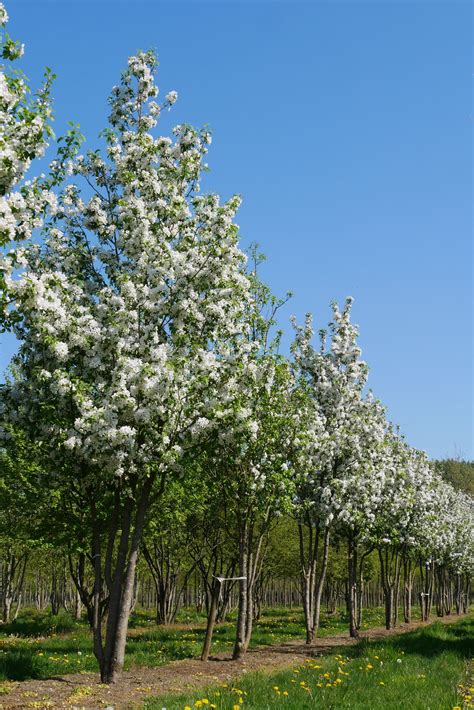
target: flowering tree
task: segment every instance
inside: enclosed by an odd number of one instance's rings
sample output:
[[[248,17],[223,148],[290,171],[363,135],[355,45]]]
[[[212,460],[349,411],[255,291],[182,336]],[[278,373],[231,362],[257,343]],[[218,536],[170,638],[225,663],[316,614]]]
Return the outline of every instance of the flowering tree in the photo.
[[[428,620],[433,600],[436,596],[438,615],[443,616],[447,595],[447,577],[456,579],[456,601],[458,609],[464,608],[469,595],[470,580],[473,567],[473,513],[472,498],[454,490],[451,486],[435,475],[431,482],[431,503],[422,512],[417,521],[414,538],[414,551],[419,567],[421,586],[420,601],[422,620]]]
[[[9,392],[12,415],[24,419],[49,448],[55,480],[67,491],[74,492],[88,512],[90,555],[94,570],[94,586],[88,596],[94,632],[94,649],[104,682],[114,682],[123,667],[125,643],[139,544],[149,505],[164,489],[168,478],[181,472],[181,456],[196,444],[213,425],[216,408],[226,395],[229,374],[236,365],[230,343],[246,336],[239,321],[248,299],[248,284],[233,218],[240,201],[236,196],[222,205],[216,195],[199,195],[199,181],[211,135],[186,125],[176,126],[173,139],[152,134],[161,111],[174,103],[178,95],[171,91],[160,106],[155,100],[158,90],[154,82],[156,58],[150,51],[131,58],[119,86],[112,90],[110,124],[106,132],[106,155],[94,151],[70,163],[71,182],[62,189],[54,215],[47,224],[44,245],[28,250],[24,271],[11,286],[17,309],[15,331],[22,344],[17,360],[19,378]],[[102,618],[107,610],[107,625],[102,639]]]
[[[22,73],[14,68],[13,63],[21,57],[24,49],[22,45],[11,38],[5,30],[9,18],[4,5],[0,3],[0,51],[1,55],[0,72],[0,299],[0,324],[5,326],[11,318],[11,296],[9,292],[10,275],[17,264],[16,243],[30,238],[34,229],[41,226],[47,207],[55,204],[55,196],[42,176],[28,180],[24,179],[33,161],[43,156],[49,138],[52,134],[50,123],[52,116],[50,97],[51,84],[54,78],[50,70],[46,70],[44,82],[38,93],[29,99],[27,83]]]
[[[218,413],[220,424],[215,436],[209,443],[207,468],[210,476],[210,485],[220,499],[225,500],[228,510],[227,523],[235,536],[234,543],[239,552],[239,601],[236,640],[233,657],[238,660],[245,654],[251,637],[254,613],[253,607],[255,586],[261,571],[264,544],[272,522],[291,503],[292,487],[292,476],[289,464],[289,448],[298,445],[299,420],[291,403],[293,383],[288,362],[278,352],[280,333],[273,337],[271,330],[275,323],[275,314],[285,301],[274,297],[266,285],[260,281],[257,272],[261,258],[255,247],[252,251],[252,268],[249,274],[251,298],[243,318],[248,336],[237,344],[233,354],[239,364],[229,385],[229,396]]]
[[[385,621],[387,629],[393,628],[397,623],[400,582],[403,564],[405,589],[405,619],[411,619],[411,592],[413,576],[411,553],[414,540],[413,535],[413,528],[423,510],[432,503],[430,485],[432,476],[426,457],[423,453],[409,447],[397,433],[390,429],[386,437],[386,463],[381,494],[375,514],[375,518],[367,536],[378,551],[380,566],[380,573],[385,602]]]
[[[305,326],[296,328],[296,337],[293,349],[297,369],[310,385],[323,428],[323,436],[316,430],[316,437],[322,437],[317,449],[317,460],[308,458],[308,468],[303,471],[299,490],[302,519],[310,527],[323,532],[323,560],[314,600],[317,551],[317,535],[312,548],[305,556],[303,535],[300,534],[307,633],[307,642],[311,642],[318,624],[320,595],[325,574],[330,527],[334,527],[348,538],[348,559],[350,630],[351,636],[356,636],[357,544],[374,518],[374,510],[380,494],[383,471],[383,447],[386,425],[384,412],[380,404],[369,395],[362,396],[368,373],[367,365],[360,359],[361,351],[357,344],[358,329],[350,321],[352,299],[348,298],[342,311],[333,303],[333,321],[329,324],[330,346],[327,350],[326,331],[320,331],[320,346],[318,351],[311,344],[313,333],[311,316],[307,316]]]

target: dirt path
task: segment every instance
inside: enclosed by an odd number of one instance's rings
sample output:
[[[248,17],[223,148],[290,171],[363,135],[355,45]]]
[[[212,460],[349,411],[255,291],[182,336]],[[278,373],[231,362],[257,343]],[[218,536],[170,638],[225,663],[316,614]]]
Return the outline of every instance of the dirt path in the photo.
[[[45,680],[33,680],[10,684],[12,688],[8,695],[0,695],[0,710],[24,708],[50,708],[54,710],[69,710],[87,708],[114,710],[129,710],[141,708],[146,697],[156,696],[162,693],[179,692],[229,681],[244,673],[259,670],[273,671],[295,664],[300,664],[302,660],[335,648],[353,645],[356,641],[345,634],[316,639],[314,646],[308,647],[302,642],[291,641],[284,644],[250,650],[242,662],[231,661],[225,654],[217,654],[206,665],[197,660],[176,661],[156,669],[138,668],[125,672],[119,682],[112,687],[98,684],[97,675],[91,673],[66,675]],[[410,631],[421,626],[421,621],[410,624],[402,624],[389,632],[380,626],[360,633],[360,637],[374,639]],[[445,623],[452,623],[459,620],[458,615],[435,620]]]

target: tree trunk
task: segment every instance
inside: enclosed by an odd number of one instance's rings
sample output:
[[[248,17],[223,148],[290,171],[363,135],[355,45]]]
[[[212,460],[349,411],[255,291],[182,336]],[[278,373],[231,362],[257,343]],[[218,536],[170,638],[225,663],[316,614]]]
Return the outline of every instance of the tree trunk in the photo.
[[[353,638],[358,638],[359,634],[357,628],[356,620],[357,606],[357,547],[355,535],[351,532],[348,537],[348,594],[349,630],[350,636]]]
[[[221,584],[221,579],[215,579],[213,586],[212,596],[208,618],[203,648],[201,656],[201,661],[207,661],[208,659],[212,641],[213,632],[216,620]]]
[[[75,591],[74,600],[74,619],[77,621],[81,621],[82,615],[82,603],[80,594],[78,589],[76,587]]]
[[[322,593],[326,578],[329,553],[330,529],[326,526],[323,541],[322,560],[320,572],[317,582],[315,595],[314,608],[314,617],[313,638],[316,636],[320,625],[320,617]]]
[[[3,566],[2,575],[2,620],[5,624],[9,622],[13,603],[16,601],[20,603],[26,568],[28,557],[27,553],[17,554],[8,549],[6,556],[6,560]]]
[[[301,571],[301,579],[304,615],[306,634],[306,644],[310,646],[313,642],[315,629],[314,605],[319,535],[320,533],[319,528],[314,528],[309,519],[307,527],[308,533],[308,550],[306,555],[304,535],[304,526],[301,522],[298,524]]]
[[[246,624],[248,596],[248,523],[244,522],[241,529],[239,544],[239,574],[243,579],[239,580],[239,596],[236,638],[233,654],[233,660],[240,660],[245,653]]]
[[[434,571],[434,563],[429,564],[422,561],[421,560],[419,565],[420,571],[420,577],[421,587],[420,596],[421,618],[424,622],[428,621],[430,615],[433,583]]]
[[[403,562],[404,578],[404,620],[407,624],[411,623],[412,613],[412,591],[414,570],[412,568],[412,563],[410,559],[405,558]]]
[[[149,504],[149,499],[155,476],[149,476],[133,497],[128,497],[122,503],[119,489],[115,489],[113,510],[109,528],[109,535],[104,563],[102,566],[101,531],[94,501],[90,501],[94,531],[93,535],[94,587],[92,597],[94,652],[100,666],[101,682],[109,684],[117,681],[123,669],[128,623],[133,601],[134,584],[141,537]],[[105,629],[105,640],[102,639],[102,619],[107,609],[107,621]],[[119,546],[115,547],[115,537],[120,528]],[[108,590],[108,597],[104,595],[103,586],[105,580]],[[114,563],[113,556],[116,549]]]

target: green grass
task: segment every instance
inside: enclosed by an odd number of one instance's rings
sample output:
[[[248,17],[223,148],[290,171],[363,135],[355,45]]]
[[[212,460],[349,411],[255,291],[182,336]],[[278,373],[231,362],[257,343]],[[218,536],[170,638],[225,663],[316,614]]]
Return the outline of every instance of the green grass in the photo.
[[[474,626],[472,617],[451,625],[437,623],[406,634],[388,637],[379,641],[363,641],[355,646],[343,648],[330,654],[308,658],[299,666],[274,674],[254,673],[236,681],[236,685],[225,685],[182,695],[164,696],[145,702],[146,710],[182,710],[186,707],[203,709],[215,707],[219,710],[258,709],[302,710],[316,708],[347,708],[365,710],[449,710],[456,707],[472,707],[469,691],[460,687],[469,685],[468,660],[473,653],[473,636]]]
[[[77,672],[98,672],[98,666],[92,651],[91,635],[85,621],[77,623],[65,611],[55,617],[49,614],[26,609],[14,623],[0,626],[0,680],[23,680],[31,678],[46,678]],[[205,629],[205,617],[192,610],[183,610],[176,621],[186,624],[188,628],[159,627],[155,625],[153,616],[143,611],[136,612],[131,617],[125,667],[139,666],[158,667],[169,661],[200,656]],[[271,645],[303,637],[303,618],[300,610],[276,609],[266,610],[260,621],[255,624],[251,647]],[[216,626],[213,640],[212,653],[231,651],[235,636],[235,617],[231,616],[228,622]],[[322,615],[321,636],[347,632],[347,619],[344,612],[332,616]],[[370,609],[365,614],[364,628],[382,624],[383,609]]]

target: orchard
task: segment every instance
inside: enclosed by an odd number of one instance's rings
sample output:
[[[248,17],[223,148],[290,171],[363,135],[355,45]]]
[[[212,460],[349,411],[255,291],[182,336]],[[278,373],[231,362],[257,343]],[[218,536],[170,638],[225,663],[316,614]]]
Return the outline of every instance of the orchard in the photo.
[[[355,639],[372,624],[395,630],[401,624],[466,614],[469,610],[474,557],[472,484],[473,466],[467,462],[433,461],[409,444],[389,420],[384,405],[367,387],[369,370],[358,344],[359,329],[352,320],[353,298],[332,305],[331,323],[291,321],[292,345],[286,354],[281,346],[282,309],[291,296],[277,297],[261,279],[259,247],[244,251],[235,219],[241,198],[225,200],[200,190],[211,140],[210,130],[179,123],[169,136],[160,134],[160,115],[172,111],[179,94],[170,90],[162,100],[156,83],[157,57],[151,50],[131,56],[109,98],[110,113],[97,150],[82,152],[82,136],[77,126],[57,140],[52,132],[54,75],[47,70],[43,85],[33,93],[17,68],[24,48],[7,34],[8,11],[1,5],[2,59],[0,82],[0,315],[2,329],[15,335],[19,345],[0,390],[0,598],[3,627],[14,635],[26,618],[70,619],[90,637],[90,664],[96,683],[116,684],[128,668],[130,628],[146,617],[152,628],[170,628],[192,617],[203,633],[191,649],[176,657],[202,657],[204,666],[224,629],[233,660],[243,662],[269,613],[298,614],[295,635],[309,654],[332,623]],[[5,680],[42,677],[41,672],[11,675],[0,657],[0,673]],[[451,472],[460,470],[464,485]]]

